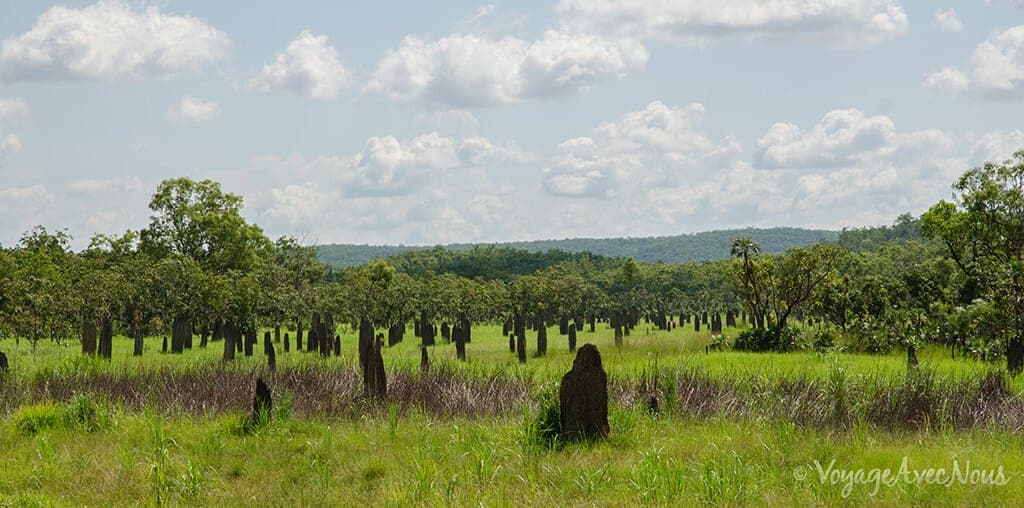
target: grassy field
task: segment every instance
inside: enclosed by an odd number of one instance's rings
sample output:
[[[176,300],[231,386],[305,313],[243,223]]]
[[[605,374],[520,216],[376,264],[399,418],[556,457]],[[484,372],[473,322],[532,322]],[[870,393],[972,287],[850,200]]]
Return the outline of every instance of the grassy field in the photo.
[[[343,355],[324,359],[313,353],[278,352],[277,373],[268,372],[260,344],[254,356],[223,365],[220,342],[174,355],[160,353],[161,337],[148,338],[144,357],[131,358],[131,340],[116,337],[111,362],[81,357],[78,343],[0,341],[13,367],[0,384],[0,505],[117,505],[161,503],[191,505],[347,505],[378,499],[386,505],[528,505],[743,504],[792,505],[817,504],[1024,505],[1024,460],[1022,387],[1020,379],[992,376],[993,364],[949,358],[947,350],[921,351],[922,372],[908,374],[903,354],[877,356],[834,353],[753,354],[728,351],[704,353],[710,334],[679,328],[672,332],[649,331],[642,324],[618,351],[606,326],[579,335],[579,342],[599,346],[609,378],[612,436],[604,443],[549,449],[533,436],[538,394],[552,387],[573,362],[564,337],[549,329],[549,353],[540,359],[532,356],[536,333],[529,333],[530,361],[520,366],[497,325],[474,326],[467,362],[455,361],[454,345],[440,343],[431,349],[431,372],[420,373],[418,340],[408,333],[404,343],[383,352],[389,380],[389,401],[375,404],[362,399],[352,333],[342,334]],[[968,481],[942,485],[907,479],[874,485],[871,469],[899,471],[905,459],[911,475],[931,468],[960,469]],[[266,377],[275,395],[275,410],[269,426],[253,430],[245,426],[255,376]],[[660,413],[646,411],[643,398],[654,393],[663,401]],[[981,474],[1002,467],[1000,477]]]
[[[706,326],[698,334],[690,326],[678,327],[671,332],[657,331],[646,325],[639,326],[620,349],[615,349],[612,331],[605,325],[592,332],[579,332],[578,344],[593,343],[600,349],[605,368],[611,377],[636,377],[655,369],[687,369],[722,378],[757,377],[768,379],[822,378],[828,375],[838,362],[852,375],[889,377],[903,374],[906,370],[905,354],[897,352],[889,355],[801,352],[786,353],[704,352],[711,336]],[[78,371],[82,369],[140,372],[163,368],[185,371],[221,365],[222,343],[212,343],[205,349],[198,347],[198,337],[193,348],[181,356],[161,353],[162,337],[146,338],[145,354],[140,358],[132,357],[132,341],[123,337],[115,337],[111,362],[83,362],[78,341],[63,342],[40,341],[34,350],[25,340],[16,347],[12,339],[0,340],[0,350],[8,353],[14,374],[23,377],[37,377]],[[473,342],[467,345],[467,362],[455,361],[455,345],[440,342],[429,349],[432,364],[468,372],[500,372],[556,380],[571,367],[574,354],[569,352],[567,338],[557,334],[557,327],[548,328],[548,354],[540,358],[535,356],[536,332],[528,332],[528,363],[519,365],[514,352],[509,352],[507,338],[502,336],[500,325],[484,324],[473,326]],[[921,363],[939,374],[964,377],[986,371],[1000,365],[962,358],[951,359],[947,349],[930,348],[917,353]],[[282,344],[276,344],[279,369],[313,364],[352,366],[356,355],[356,335],[346,327],[339,327],[343,352],[340,358],[323,359],[312,353],[283,353]],[[409,329],[404,342],[382,352],[387,369],[417,370],[420,362],[419,340]],[[246,358],[239,353],[233,367],[250,370],[265,364],[261,343],[254,347],[254,357]],[[1015,389],[1024,390],[1024,380],[1013,380]],[[725,336],[735,336],[739,329],[727,327]]]

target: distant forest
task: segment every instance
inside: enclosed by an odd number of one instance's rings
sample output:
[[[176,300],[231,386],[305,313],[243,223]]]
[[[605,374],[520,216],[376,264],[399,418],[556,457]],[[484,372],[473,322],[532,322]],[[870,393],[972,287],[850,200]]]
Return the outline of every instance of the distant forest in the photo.
[[[730,242],[737,237],[748,237],[759,244],[765,254],[780,253],[791,247],[811,245],[820,241],[838,241],[843,234],[851,234],[851,242],[859,246],[857,250],[866,249],[889,234],[889,227],[836,231],[781,227],[766,229],[752,228],[714,231],[661,237],[597,239],[589,238],[511,242],[488,244],[450,244],[441,248],[451,251],[467,251],[483,248],[508,248],[535,253],[543,253],[560,261],[570,257],[564,253],[589,253],[601,257],[621,258],[632,257],[638,261],[673,263],[692,261],[711,261],[730,257]],[[418,251],[434,251],[438,247],[412,246],[379,246],[339,244],[319,245],[319,258],[324,264],[341,267],[362,265],[373,259],[399,257]]]

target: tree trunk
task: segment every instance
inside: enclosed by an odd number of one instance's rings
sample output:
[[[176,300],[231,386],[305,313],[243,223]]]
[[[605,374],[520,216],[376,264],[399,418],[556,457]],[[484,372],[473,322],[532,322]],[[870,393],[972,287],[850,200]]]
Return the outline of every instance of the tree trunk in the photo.
[[[1010,373],[1015,375],[1019,373],[1024,365],[1024,339],[1018,336],[1019,337],[1013,337],[1009,342],[1007,350],[1007,369]]]
[[[235,356],[236,348],[237,333],[235,329],[232,325],[224,325],[222,329],[223,333],[224,348],[223,351],[223,361],[229,361],[234,360]]]
[[[142,356],[144,348],[144,332],[140,329],[134,330],[134,339],[133,356]]]
[[[916,350],[913,344],[907,344],[907,354],[908,368],[914,368],[918,367],[919,363],[916,354]]]
[[[547,349],[547,330],[546,323],[541,319],[538,323],[537,336],[537,356],[545,356]]]
[[[109,360],[112,356],[112,323],[110,318],[104,318],[100,328],[98,350],[99,356]]]

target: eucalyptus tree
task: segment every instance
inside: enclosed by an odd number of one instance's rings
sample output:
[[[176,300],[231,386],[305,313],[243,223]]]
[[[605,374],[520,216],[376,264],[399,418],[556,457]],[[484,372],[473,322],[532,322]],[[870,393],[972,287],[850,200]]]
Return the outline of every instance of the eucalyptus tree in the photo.
[[[196,285],[180,279],[174,280],[175,273],[207,281],[209,277],[230,274],[231,279],[240,282],[258,269],[266,260],[272,250],[272,245],[260,228],[245,221],[241,214],[243,202],[240,196],[222,191],[219,183],[209,180],[196,181],[188,178],[174,178],[160,183],[149,204],[152,213],[148,227],[140,232],[141,250],[155,260],[170,261],[161,268],[159,275],[164,287],[184,287],[190,290],[196,290]],[[173,322],[178,338],[171,349],[180,353],[184,342],[190,340],[192,324],[213,312],[200,306],[206,302],[195,296],[198,290],[185,295],[168,295],[171,300],[167,310],[176,314],[164,316],[164,320]],[[245,322],[245,326],[255,327],[251,314],[229,317],[235,322]],[[248,308],[258,306],[258,294],[253,294],[254,300],[243,305],[228,305],[227,308]]]
[[[263,290],[261,294],[261,312],[268,324],[275,327],[275,334],[279,334],[279,327],[283,322],[294,321],[301,330],[301,320],[308,314],[309,310],[318,308],[317,295],[326,295],[323,284],[326,268],[317,258],[317,248],[301,245],[295,238],[284,236],[275,241],[265,261],[258,266],[257,273]]]
[[[938,239],[943,243],[950,258],[978,291],[993,302],[1001,319],[1009,323],[1010,334],[1006,350],[1007,369],[1015,374],[1024,369],[1024,149],[1015,153],[1012,158],[1001,163],[989,163],[965,172],[953,186],[954,202],[942,201],[931,207],[922,217],[921,227],[926,237]]]
[[[271,247],[270,242],[258,226],[247,223],[240,213],[244,202],[240,196],[222,191],[219,183],[209,180],[195,181],[188,178],[174,178],[160,183],[149,204],[152,213],[149,226],[141,231],[142,247],[158,257],[175,255],[193,260],[204,270],[219,272],[231,269],[247,272],[254,268]]]
[[[358,332],[358,348],[361,365],[365,368],[375,340],[374,333],[376,327],[388,327],[403,322],[408,313],[409,301],[413,283],[409,276],[399,272],[387,262],[382,260],[375,260],[368,264],[347,270],[335,300],[343,303],[345,314]]]
[[[125,302],[130,290],[127,278],[129,274],[120,268],[134,252],[135,233],[129,231],[120,237],[112,237],[105,235],[94,236],[90,241],[89,247],[79,255],[74,257],[74,269],[70,271],[76,300],[76,314],[80,317],[82,334],[82,351],[86,354],[95,354],[110,359],[112,352],[112,340],[114,320],[123,317],[125,313]]]
[[[439,313],[439,309],[442,304],[440,276],[430,272],[413,280],[411,291],[411,296],[407,310],[414,320],[414,334],[421,338],[421,346],[431,346],[435,344],[433,321]]]
[[[457,358],[465,360],[465,344],[471,341],[472,323],[494,318],[503,302],[502,298],[503,284],[499,281],[484,282],[466,278],[451,274],[445,274],[435,278],[432,282],[437,285],[438,295],[438,316],[448,318],[453,323],[451,339],[456,344]]]
[[[179,255],[170,255],[155,262],[153,282],[154,295],[160,305],[160,317],[163,331],[170,327],[171,335],[171,353],[182,353],[192,333],[191,323],[198,309],[208,305],[203,298],[205,284],[208,280],[199,264],[191,258]]]
[[[5,337],[13,334],[14,301],[14,282],[13,277],[16,267],[14,255],[6,249],[0,247],[0,337]]]
[[[738,261],[733,265],[732,276],[739,294],[754,317],[756,327],[766,327],[774,332],[779,332],[787,326],[788,320],[797,310],[807,308],[820,285],[828,282],[835,272],[844,251],[835,245],[827,244],[817,244],[807,247],[796,247],[776,256],[760,257],[756,255],[756,244],[739,243],[743,248],[737,250]]]
[[[64,231],[49,232],[41,225],[23,235],[13,253],[13,270],[10,275],[8,288],[10,299],[9,322],[15,336],[27,338],[34,347],[41,338],[47,337],[57,340],[70,336],[74,325],[78,320],[74,313],[74,297],[70,274],[72,256],[69,250],[70,236]]]
[[[624,334],[628,334],[628,329],[634,327],[645,302],[647,294],[641,268],[634,258],[629,257],[616,268],[609,278],[610,284],[606,290],[609,295],[611,306],[611,324],[614,330],[615,345],[621,348]]]

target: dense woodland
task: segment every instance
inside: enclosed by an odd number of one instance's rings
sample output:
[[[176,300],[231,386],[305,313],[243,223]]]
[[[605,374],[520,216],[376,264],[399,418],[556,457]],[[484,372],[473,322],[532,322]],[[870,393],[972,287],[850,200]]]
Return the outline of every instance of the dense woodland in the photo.
[[[462,251],[480,249],[506,249],[510,252],[523,251],[530,253],[541,253],[557,251],[549,256],[558,256],[558,251],[569,253],[588,253],[602,256],[626,258],[631,257],[641,262],[653,262],[676,263],[688,261],[711,261],[728,257],[731,241],[738,237],[749,237],[758,243],[764,253],[780,253],[793,246],[804,246],[823,241],[833,241],[841,234],[835,231],[794,228],[742,229],[713,231],[662,237],[597,239],[585,238],[507,242],[488,244],[451,244],[442,246],[445,251]],[[319,258],[326,264],[334,266],[354,266],[364,264],[374,259],[391,257],[426,250],[435,250],[439,247],[353,245],[349,244],[330,244],[318,246]]]
[[[193,334],[203,346],[223,343],[225,361],[233,359],[236,351],[250,352],[260,328],[298,327],[308,349],[328,356],[338,349],[331,337],[337,324],[358,329],[360,360],[373,353],[385,332],[389,342],[401,341],[408,322],[424,344],[451,339],[464,357],[474,323],[502,322],[520,361],[527,362],[527,350],[542,356],[547,349],[546,325],[557,325],[572,338],[576,331],[607,321],[620,344],[643,319],[660,328],[705,324],[720,332],[722,321],[746,321],[752,328],[718,345],[753,351],[785,351],[808,348],[885,353],[901,348],[915,364],[915,350],[926,345],[942,345],[954,356],[969,355],[991,361],[1004,361],[1012,373],[1024,365],[1024,150],[1010,160],[969,170],[953,184],[953,201],[940,201],[919,218],[904,215],[888,227],[845,230],[837,238],[772,254],[750,236],[733,236],[721,260],[645,264],[635,259],[551,250],[537,252],[494,246],[466,250],[438,248],[416,250],[355,267],[336,268],[321,263],[316,249],[286,237],[272,240],[242,217],[242,198],[223,191],[216,182],[180,178],[162,182],[151,199],[149,226],[117,236],[96,235],[84,251],[72,252],[67,232],[38,227],[24,234],[17,245],[0,250],[0,334],[22,340],[81,341],[83,352],[109,357],[114,333],[134,338],[139,356],[146,335],[169,334],[172,354],[193,346]]]

